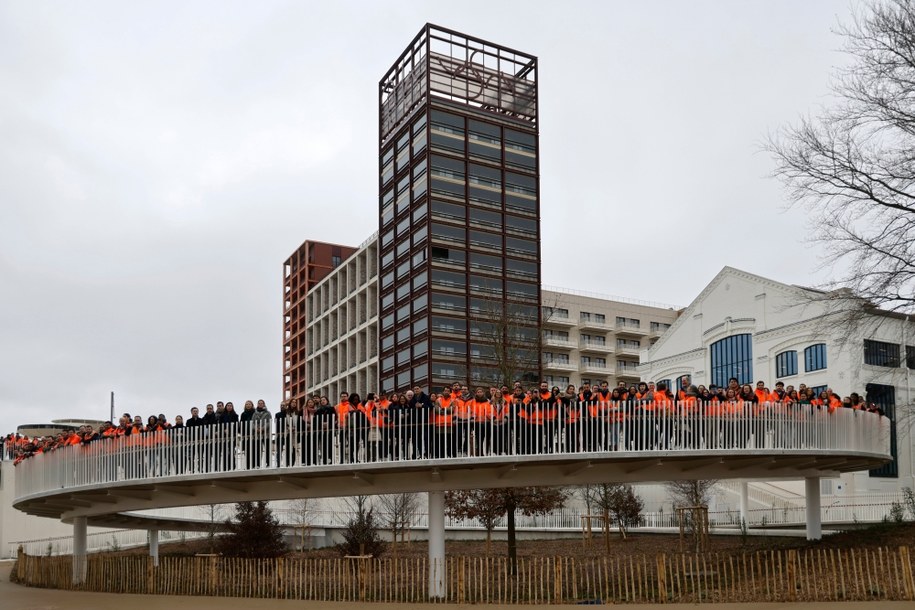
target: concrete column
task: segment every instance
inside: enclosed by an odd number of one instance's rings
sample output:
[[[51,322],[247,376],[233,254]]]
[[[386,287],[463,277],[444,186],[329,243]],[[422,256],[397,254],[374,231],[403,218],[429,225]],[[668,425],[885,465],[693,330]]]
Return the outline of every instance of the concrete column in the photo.
[[[741,527],[749,528],[749,524],[748,507],[749,503],[748,492],[748,483],[742,480],[739,484],[739,492],[740,496],[739,501],[739,508],[741,523]]]
[[[148,530],[149,550],[149,556],[152,558],[154,566],[158,567],[159,563],[159,531],[155,529]]]
[[[822,536],[821,511],[820,481],[819,477],[807,477],[805,481],[806,511],[806,534],[807,540],[820,540]]]
[[[444,533],[444,492],[431,490],[428,494],[428,531],[429,565],[429,592],[430,598],[444,599],[446,594],[445,581],[445,556]]]
[[[86,581],[87,559],[87,521],[86,517],[76,517],[73,521],[73,553],[72,557],[73,561],[72,580],[73,584],[82,584]]]

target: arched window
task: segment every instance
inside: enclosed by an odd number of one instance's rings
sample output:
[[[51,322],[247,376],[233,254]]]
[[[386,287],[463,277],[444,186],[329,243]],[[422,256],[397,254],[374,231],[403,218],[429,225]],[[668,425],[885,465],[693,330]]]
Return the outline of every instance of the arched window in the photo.
[[[741,334],[724,338],[710,345],[711,383],[720,386],[727,386],[729,378],[734,377],[742,384],[753,382],[752,359],[752,334]]]
[[[805,372],[809,372],[827,368],[826,351],[826,346],[823,342],[819,344],[811,345],[804,350],[805,366]]]
[[[673,387],[668,389],[675,395],[683,388],[683,380],[686,380],[687,384],[687,388],[691,383],[691,375],[686,374],[677,378]]]
[[[776,355],[776,377],[780,378],[797,375],[797,351],[793,350],[789,350]]]

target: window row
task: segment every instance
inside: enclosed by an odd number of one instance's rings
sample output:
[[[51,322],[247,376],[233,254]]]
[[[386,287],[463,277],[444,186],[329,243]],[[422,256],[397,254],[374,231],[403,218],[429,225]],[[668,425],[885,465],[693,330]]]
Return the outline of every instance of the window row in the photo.
[[[826,346],[823,342],[819,344],[811,345],[804,349],[804,360],[805,372],[811,372],[827,368]],[[787,350],[776,355],[776,376],[780,378],[793,376],[798,374],[798,355],[796,350]]]

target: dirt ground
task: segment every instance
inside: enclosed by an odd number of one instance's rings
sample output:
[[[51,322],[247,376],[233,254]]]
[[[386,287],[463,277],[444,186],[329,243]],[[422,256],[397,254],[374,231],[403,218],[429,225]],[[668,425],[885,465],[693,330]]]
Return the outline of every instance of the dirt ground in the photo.
[[[441,604],[383,604],[308,602],[292,600],[193,597],[189,596],[155,596],[76,592],[68,592],[24,587],[10,583],[8,576],[13,562],[0,562],[0,610],[123,610],[126,606],[133,610],[239,610],[330,609],[339,610],[365,610],[369,607],[381,610],[397,610],[442,608]],[[836,609],[837,603],[774,603],[720,604],[715,607],[722,610],[819,610]],[[841,610],[912,610],[912,602],[847,602],[840,605]],[[694,610],[698,605],[667,604],[631,606],[640,610]],[[569,610],[579,607],[574,605],[554,605],[541,607],[559,610]],[[518,606],[491,605],[486,607],[495,610],[517,610]],[[528,608],[537,608],[541,606],[524,606]]]

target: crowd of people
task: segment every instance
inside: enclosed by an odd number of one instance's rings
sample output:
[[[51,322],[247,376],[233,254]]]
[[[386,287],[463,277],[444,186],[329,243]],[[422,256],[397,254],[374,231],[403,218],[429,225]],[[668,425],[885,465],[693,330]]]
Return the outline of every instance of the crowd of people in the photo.
[[[342,392],[335,404],[322,395],[284,401],[272,416],[263,400],[246,402],[239,413],[232,402],[207,404],[203,415],[195,406],[187,419],[178,414],[171,423],[163,414],[149,416],[144,424],[142,416],[124,413],[117,422],[107,421],[97,429],[90,426],[35,439],[13,433],[3,438],[0,456],[20,462],[33,456],[72,446],[85,446],[116,437],[131,446],[162,448],[184,442],[187,449],[179,454],[145,458],[143,469],[146,474],[181,474],[188,471],[223,471],[238,468],[343,463],[392,459],[415,459],[565,452],[703,448],[743,448],[765,434],[789,434],[785,429],[759,429],[746,425],[728,425],[728,421],[765,421],[768,414],[778,413],[782,418],[814,412],[826,417],[841,408],[882,413],[876,405],[866,403],[857,392],[843,398],[828,389],[817,392],[801,383],[797,388],[779,381],[771,391],[762,380],[753,387],[732,378],[725,387],[693,385],[684,377],[680,388],[668,389],[665,383],[642,382],[628,387],[622,383],[611,389],[608,384],[556,387],[543,382],[527,390],[519,381],[512,386],[471,389],[460,382],[429,395],[418,387],[402,393],[383,392],[361,395]]]

